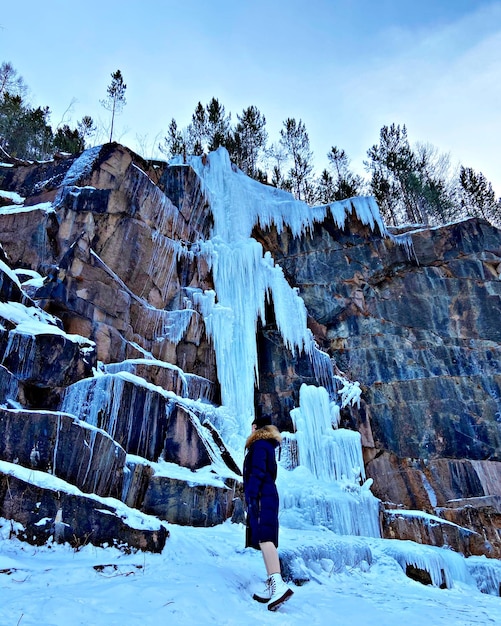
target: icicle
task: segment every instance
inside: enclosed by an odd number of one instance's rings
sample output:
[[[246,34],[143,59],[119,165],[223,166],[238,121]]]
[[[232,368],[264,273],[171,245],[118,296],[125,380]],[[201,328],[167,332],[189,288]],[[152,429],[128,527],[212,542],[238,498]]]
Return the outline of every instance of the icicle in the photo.
[[[300,391],[300,406],[290,412],[296,431],[293,435],[285,434],[282,446],[284,455],[280,465],[290,470],[295,467],[296,478],[292,477],[284,486],[283,511],[286,520],[293,525],[298,523],[298,519],[315,525],[322,524],[337,533],[379,537],[379,502],[370,491],[370,481],[361,484],[365,479],[365,475],[360,433],[339,428],[339,406],[331,400],[326,388],[302,384]],[[352,399],[357,394],[349,394]]]
[[[299,463],[296,433],[282,432],[282,443],[281,443],[279,456],[280,464],[285,470],[292,470],[298,467]]]
[[[110,374],[115,374],[119,372],[125,372],[136,375],[138,366],[144,365],[157,367],[175,371],[181,382],[181,397],[192,397],[188,391],[188,377],[192,375],[185,374],[183,370],[177,366],[166,362],[153,359],[138,358],[105,365],[105,371]]]
[[[57,455],[59,443],[59,436],[61,425],[61,416],[62,415],[58,414],[57,424],[56,435],[56,440],[54,445],[53,458],[52,471],[54,475],[56,475],[57,463]]]
[[[466,559],[466,565],[470,574],[476,582],[478,589],[483,593],[499,596],[501,592],[501,562],[496,559],[487,558],[486,556],[473,556]]]
[[[193,300],[203,315],[208,333],[212,337],[215,350],[223,404],[234,410],[242,419],[242,430],[248,428],[248,423],[253,414],[254,386],[258,376],[256,334],[258,318],[264,322],[265,300],[268,292],[273,300],[277,325],[286,346],[292,351],[311,353],[314,347],[313,337],[306,325],[306,309],[303,301],[287,282],[280,267],[275,265],[269,253],[263,255],[262,244],[252,239],[242,239],[231,244],[216,239],[201,245],[201,250],[206,256],[213,274],[216,290],[193,294]]]
[[[421,471],[418,473],[421,477],[422,483],[428,496],[430,504],[434,509],[437,505],[437,496],[432,486],[429,482],[425,474]]]
[[[64,540],[65,530],[68,525],[63,522],[63,513],[62,508],[58,508],[54,521],[53,525],[54,533],[54,540],[58,543],[62,543]]]
[[[34,335],[13,330],[9,333],[7,345],[2,360],[4,363],[12,354],[20,367],[16,373],[16,377],[20,380],[25,380],[29,378],[31,374],[35,360],[37,343]]]
[[[83,484],[86,484],[89,472],[91,468],[94,452],[94,448],[97,434],[97,430],[90,430],[89,445],[88,443],[89,453],[87,464],[87,466],[83,480]],[[94,484],[92,488],[94,492],[96,488],[99,475],[96,471],[94,479]]]
[[[298,290],[290,287],[283,274],[282,268],[274,263],[271,255],[268,251],[264,257],[264,264],[268,269],[268,274],[265,278],[267,287],[272,297],[277,327],[283,337],[284,343],[293,353],[303,351],[310,356],[315,346],[313,337],[307,326],[307,312],[303,301],[298,294]]]
[[[333,366],[331,359],[328,354],[322,351],[315,346],[311,354],[313,368],[315,376],[318,381],[328,392],[331,399],[337,398],[336,391],[336,379],[334,375]]]
[[[312,358],[314,370],[320,374],[320,380],[333,395],[332,365],[328,363],[328,357],[319,358],[313,337],[306,324],[307,312],[297,290],[288,284],[280,267],[274,263],[270,253],[263,254],[262,246],[250,237],[256,223],[266,228],[274,224],[279,233],[288,225],[294,237],[307,232],[315,222],[325,219],[328,207],[339,226],[344,225],[347,215],[354,211],[362,222],[373,228],[377,225],[382,234],[387,234],[374,198],[353,198],[326,206],[312,208],[283,191],[265,186],[246,176],[231,164],[227,151],[221,148],[205,157],[190,157],[188,161],[200,178],[203,190],[209,199],[214,219],[212,239],[201,244],[200,249],[207,259],[213,274],[215,294],[197,295],[197,301],[214,344],[223,403],[239,414],[244,422],[253,414],[253,385],[258,376],[255,331],[258,318],[264,320],[264,307],[266,296],[273,300],[276,323],[285,345],[293,352],[304,352]]]
[[[112,438],[114,437],[114,427],[117,413],[120,407],[122,389],[117,387],[123,387],[123,380],[109,375],[105,375],[95,378],[78,381],[67,388],[63,398],[61,410],[76,416],[94,426],[101,428],[100,417],[101,410],[108,410],[110,414],[110,420],[109,425],[106,429]]]
[[[336,430],[332,429],[338,426],[339,412],[338,407],[329,398],[327,391],[321,387],[309,386],[302,384],[300,391],[300,408],[292,409],[291,414],[296,430],[300,463],[305,466],[318,478],[324,480],[337,480],[346,479],[355,483],[365,478],[360,436],[359,432],[342,429]]]
[[[177,266],[178,256],[180,249],[180,244],[166,237],[157,231],[152,231],[153,248],[148,269],[148,275],[153,280],[157,277],[162,277],[162,283],[160,287],[162,298],[165,298],[169,288],[172,286],[172,280]]]
[[[178,344],[183,339],[192,319],[197,320],[198,315],[194,310],[184,309],[172,311],[157,311],[157,317],[153,337],[154,340],[165,339],[172,343]]]
[[[291,472],[279,475],[279,488],[281,495],[281,505],[280,516],[281,524],[291,528],[305,528],[323,526],[340,535],[353,535],[371,537],[380,537],[379,515],[379,502],[368,489],[358,486],[353,483],[344,484],[333,481],[325,481],[319,480],[305,467],[299,466]]]
[[[341,397],[341,406],[344,407],[351,405],[352,406],[356,404],[359,409],[360,406],[361,390],[359,381],[352,382],[342,378],[343,382],[343,387],[337,392]]]
[[[186,391],[182,394],[187,397],[204,402],[208,402],[212,403],[214,401],[215,391],[215,387],[213,382],[203,377],[192,374],[185,374],[186,386]]]
[[[440,586],[444,585],[448,588],[452,587],[454,581],[461,582],[471,585],[473,580],[467,566],[466,560],[462,555],[445,548],[441,548],[419,544],[409,541],[393,540],[381,542],[380,549],[383,553],[395,559],[405,572],[408,565],[427,571],[434,586]]]
[[[132,482],[135,466],[136,468],[136,462],[130,461],[127,457],[126,464],[123,469],[123,478],[121,498],[122,502],[127,502],[127,498]]]
[[[413,258],[419,266],[419,261],[415,252],[412,237],[410,233],[406,232],[407,233],[396,234],[392,234],[388,233],[389,238],[395,243],[400,246],[404,247],[408,259],[410,260]]]
[[[209,154],[205,160],[200,157],[191,157],[187,160],[201,179],[204,191],[210,199],[214,220],[214,236],[220,237],[227,242],[250,237],[253,227],[258,223],[263,227],[268,227],[274,224],[280,233],[287,224],[291,229],[293,235],[297,236],[312,226],[314,213],[310,207],[303,202],[295,200],[291,194],[282,190],[264,185],[250,178],[231,164],[228,153],[223,147]]]

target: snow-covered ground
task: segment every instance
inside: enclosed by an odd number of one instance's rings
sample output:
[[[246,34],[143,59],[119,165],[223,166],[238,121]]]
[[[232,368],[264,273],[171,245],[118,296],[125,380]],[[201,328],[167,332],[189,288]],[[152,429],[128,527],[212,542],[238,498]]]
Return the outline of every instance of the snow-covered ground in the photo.
[[[126,555],[113,548],[98,548],[88,545],[77,551],[65,545],[36,547],[8,538],[10,523],[3,520],[0,532],[0,625],[7,626],[155,626],[162,624],[185,626],[218,625],[255,626],[259,625],[322,626],[333,624],[341,626],[420,626],[501,624],[501,598],[483,594],[468,585],[456,584],[450,589],[425,586],[406,577],[396,561],[374,548],[373,564],[334,571],[328,560],[319,561],[315,570],[308,570],[313,580],[301,586],[294,586],[294,596],[276,613],[269,612],[266,606],[251,600],[252,593],[264,578],[264,569],[260,553],[244,547],[244,526],[228,522],[214,528],[170,527],[171,536],[161,554],[139,553]],[[286,528],[281,530],[281,549],[294,549],[308,534]],[[317,530],[315,534],[325,536],[326,530]]]

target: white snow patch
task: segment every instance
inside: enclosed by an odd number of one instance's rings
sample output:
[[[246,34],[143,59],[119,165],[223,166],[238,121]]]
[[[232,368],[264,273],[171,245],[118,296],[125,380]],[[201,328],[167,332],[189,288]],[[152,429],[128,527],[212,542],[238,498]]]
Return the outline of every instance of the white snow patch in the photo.
[[[19,204],[23,204],[23,203],[25,199],[16,192],[12,192],[3,190],[0,190],[0,198],[3,198],[9,200],[15,205]],[[1,163],[0,166],[2,165]]]
[[[162,524],[158,519],[150,515],[146,515],[135,509],[130,508],[121,501],[110,497],[102,497],[95,494],[90,495],[83,492],[75,486],[53,475],[47,473],[4,461],[0,461],[0,472],[41,488],[57,492],[59,491],[84,498],[92,498],[92,500],[100,502],[111,507],[115,510],[115,514],[124,520],[131,527],[137,529],[142,529],[155,530],[160,528]]]
[[[0,215],[34,212],[35,211],[49,212],[53,212],[54,208],[51,202],[44,202],[33,205],[26,206],[10,205],[0,207]]]

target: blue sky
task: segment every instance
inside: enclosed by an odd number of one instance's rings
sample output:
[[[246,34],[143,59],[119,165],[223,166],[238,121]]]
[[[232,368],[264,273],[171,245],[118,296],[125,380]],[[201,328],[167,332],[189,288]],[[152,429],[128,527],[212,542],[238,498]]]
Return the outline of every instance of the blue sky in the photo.
[[[410,2],[405,0],[280,0],[276,1],[208,0],[147,0],[134,4],[112,0],[103,1],[27,0],[2,7],[0,18],[0,61],[11,61],[31,89],[32,104],[50,106],[53,126],[63,120],[73,125],[88,113],[103,127],[108,124],[108,113],[100,104],[113,71],[121,69],[127,86],[127,104],[117,121],[117,139],[148,157],[153,155],[173,116],[181,127],[187,125],[198,101],[206,104],[214,95],[234,118],[247,106],[256,105],[266,117],[270,141],[275,141],[287,116],[304,120],[319,171],[327,164],[326,154],[333,144],[345,149],[360,172],[368,148],[378,141],[380,127],[393,123],[406,124],[411,142],[427,142],[450,154],[451,160],[483,172],[501,196],[499,145],[501,133],[501,1],[459,0]]]

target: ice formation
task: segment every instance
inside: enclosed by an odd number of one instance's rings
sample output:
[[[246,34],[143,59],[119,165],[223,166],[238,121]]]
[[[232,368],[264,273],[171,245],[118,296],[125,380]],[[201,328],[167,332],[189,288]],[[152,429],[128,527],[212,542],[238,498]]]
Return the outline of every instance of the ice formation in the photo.
[[[370,491],[370,482],[365,480],[360,433],[338,428],[339,418],[339,405],[334,402],[324,388],[302,384],[299,406],[290,412],[295,428],[295,434],[285,434],[285,450],[296,447],[294,460],[286,459],[286,466],[296,465],[289,480],[284,480],[283,489],[284,494],[282,506],[289,525],[300,527],[306,523],[326,527],[340,534],[379,537],[379,502]],[[351,399],[358,402],[358,393],[351,393]]]
[[[452,550],[419,544],[409,541],[395,540],[381,542],[378,549],[385,554],[398,562],[405,571],[408,564],[426,571],[430,574],[432,585],[439,586],[453,587],[454,581],[469,584],[474,584],[465,558]]]
[[[200,250],[212,270],[214,290],[194,294],[193,300],[203,316],[207,331],[214,344],[223,405],[235,414],[241,439],[247,434],[254,409],[254,389],[258,376],[256,334],[258,321],[265,323],[265,303],[272,300],[277,327],[287,348],[293,353],[304,353],[309,356],[320,387],[303,385],[300,395],[300,406],[290,412],[297,432],[285,439],[284,458],[292,451],[291,440],[296,443],[297,458],[286,464],[292,467],[299,462],[295,477],[284,482],[283,513],[291,524],[324,524],[342,534],[379,536],[378,503],[365,484],[360,434],[339,428],[339,405],[359,404],[361,391],[359,385],[334,376],[330,358],[319,350],[307,325],[307,311],[298,291],[289,285],[281,268],[251,235],[254,226],[268,227],[273,224],[280,233],[287,226],[295,237],[305,233],[330,212],[337,225],[342,228],[348,215],[354,210],[362,222],[387,234],[373,198],[355,198],[322,207],[312,208],[283,191],[263,185],[247,177],[230,163],[227,151],[220,149],[206,157],[190,157],[189,163],[197,173],[210,203],[214,224],[210,240],[200,243]],[[291,487],[300,476],[309,483],[308,489]]]
[[[335,480],[364,478],[363,462],[360,436],[359,432],[342,429],[337,429],[339,418],[339,407],[329,397],[326,390],[322,387],[303,385],[300,390],[300,407],[292,410],[291,415],[296,431],[299,453],[299,463],[307,467],[316,478],[323,480]]]
[[[215,291],[195,295],[195,302],[203,315],[208,332],[214,343],[223,404],[239,415],[242,436],[246,433],[253,414],[253,395],[257,372],[256,331],[258,320],[265,322],[265,301],[273,300],[276,323],[285,344],[292,352],[303,352],[311,357],[313,365],[322,365],[326,389],[331,385],[331,376],[325,376],[325,362],[318,358],[315,342],[306,324],[306,308],[297,291],[288,284],[281,269],[268,252],[264,253],[260,243],[251,238],[252,229],[258,224],[262,227],[275,226],[280,233],[287,226],[295,237],[307,232],[316,221],[323,221],[329,210],[341,228],[350,212],[355,211],[360,221],[387,233],[373,198],[357,198],[313,208],[282,190],[266,186],[248,177],[232,165],[226,150],[221,148],[205,157],[189,157],[188,162],[200,177],[203,189],[209,200],[214,219],[214,225],[210,240],[202,243],[200,249],[212,269]]]
[[[93,166],[101,151],[102,146],[95,146],[84,151],[72,164],[66,174],[62,183],[61,188],[64,191],[67,186],[77,185],[82,178],[90,175]]]

